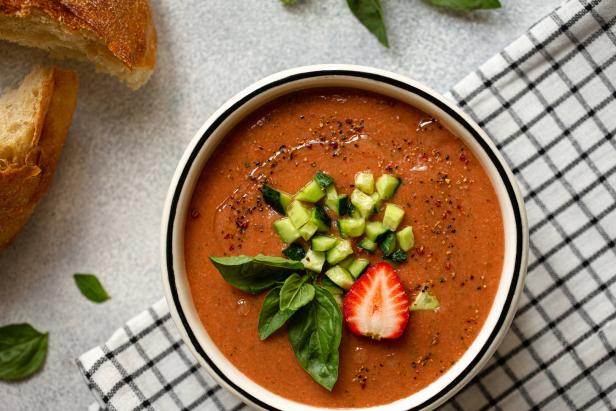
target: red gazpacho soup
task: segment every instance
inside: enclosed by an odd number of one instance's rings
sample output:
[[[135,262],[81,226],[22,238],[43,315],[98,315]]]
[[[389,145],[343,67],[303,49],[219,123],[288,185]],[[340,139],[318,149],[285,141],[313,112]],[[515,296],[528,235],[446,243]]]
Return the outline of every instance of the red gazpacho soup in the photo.
[[[229,132],[205,166],[193,194],[185,229],[185,261],[192,296],[203,326],[223,354],[245,375],[267,389],[286,398],[311,405],[330,407],[365,407],[388,403],[414,394],[440,377],[463,355],[478,334],[490,310],[500,281],[504,251],[504,233],[500,207],[492,183],[473,152],[437,119],[396,99],[356,89],[324,88],[299,91],[278,98],[247,116]]]

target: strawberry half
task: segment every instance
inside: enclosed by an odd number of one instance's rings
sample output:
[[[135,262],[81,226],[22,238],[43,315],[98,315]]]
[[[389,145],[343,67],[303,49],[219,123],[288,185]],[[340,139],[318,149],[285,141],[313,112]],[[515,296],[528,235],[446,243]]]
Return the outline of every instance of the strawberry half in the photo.
[[[407,325],[409,316],[409,301],[399,278],[390,264],[385,262],[381,262],[370,267],[353,285],[344,298],[343,309],[344,318],[348,328],[355,334],[369,337],[376,340],[397,338],[402,335]]]

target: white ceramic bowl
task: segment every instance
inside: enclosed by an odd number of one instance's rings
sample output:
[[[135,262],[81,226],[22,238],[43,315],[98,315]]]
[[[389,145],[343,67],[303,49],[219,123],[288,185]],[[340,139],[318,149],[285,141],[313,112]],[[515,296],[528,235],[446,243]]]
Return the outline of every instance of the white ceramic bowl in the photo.
[[[235,125],[249,113],[281,95],[304,89],[318,87],[346,87],[366,90],[382,94],[409,104],[437,118],[469,147],[482,164],[490,178],[498,196],[504,224],[505,242],[504,264],[499,287],[491,310],[477,337],[462,357],[441,377],[417,393],[389,404],[367,408],[373,411],[414,410],[432,409],[443,403],[471,380],[493,354],[511,324],[524,283],[526,271],[528,247],[528,232],[524,204],[513,175],[491,141],[475,122],[453,103],[432,90],[414,81],[392,73],[366,67],[342,65],[318,65],[287,70],[268,77],[250,86],[229,100],[208,119],[192,140],[181,159],[171,183],[163,214],[161,243],[163,280],[166,298],[173,318],[183,339],[199,362],[221,385],[237,395],[245,402],[257,408],[279,410],[313,411],[318,408],[289,400],[273,393],[255,383],[238,370],[216,347],[201,323],[191,297],[184,261],[184,227],[193,190],[204,166],[215,149]]]

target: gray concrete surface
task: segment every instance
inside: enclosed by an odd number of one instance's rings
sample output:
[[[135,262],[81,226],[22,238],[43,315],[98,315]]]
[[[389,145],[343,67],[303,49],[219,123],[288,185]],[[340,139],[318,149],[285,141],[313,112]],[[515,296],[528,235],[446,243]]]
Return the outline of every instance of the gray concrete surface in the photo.
[[[162,206],[175,165],[189,140],[208,116],[229,97],[251,83],[273,72],[296,66],[329,62],[362,64],[387,69],[419,80],[443,92],[557,6],[562,0],[504,0],[503,10],[471,14],[456,14],[435,9],[420,0],[383,0],[392,48],[385,49],[350,15],[343,0],[306,0],[294,8],[283,7],[278,0],[152,0],[159,39],[158,69],[149,84],[138,92],[131,92],[112,78],[94,72],[88,64],[59,62],[78,71],[81,82],[78,108],[54,183],[16,243],[0,254],[0,324],[27,322],[50,333],[49,354],[43,371],[28,381],[14,384],[0,383],[0,410],[68,410],[85,408],[93,401],[73,361],[79,354],[104,341],[119,326],[162,296],[159,265],[159,231]],[[49,63],[45,53],[0,42],[0,88],[16,83],[36,63]],[[113,298],[102,306],[86,302],[74,286],[72,276],[76,271],[97,273]]]

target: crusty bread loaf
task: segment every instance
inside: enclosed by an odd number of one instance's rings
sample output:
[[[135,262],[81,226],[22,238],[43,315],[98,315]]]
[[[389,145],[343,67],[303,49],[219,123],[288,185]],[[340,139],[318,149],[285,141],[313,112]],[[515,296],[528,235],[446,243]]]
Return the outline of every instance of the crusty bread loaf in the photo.
[[[126,82],[129,87],[137,89],[147,82],[155,68],[157,42],[155,29],[148,0],[0,0],[0,38],[27,46],[43,48],[56,57],[91,61],[100,70],[116,76]]]
[[[31,215],[36,205],[49,186],[68,131],[76,104],[78,84],[77,77],[73,72],[52,68],[47,69],[35,68],[17,89],[8,92],[0,97],[0,249],[6,247],[18,233]]]

